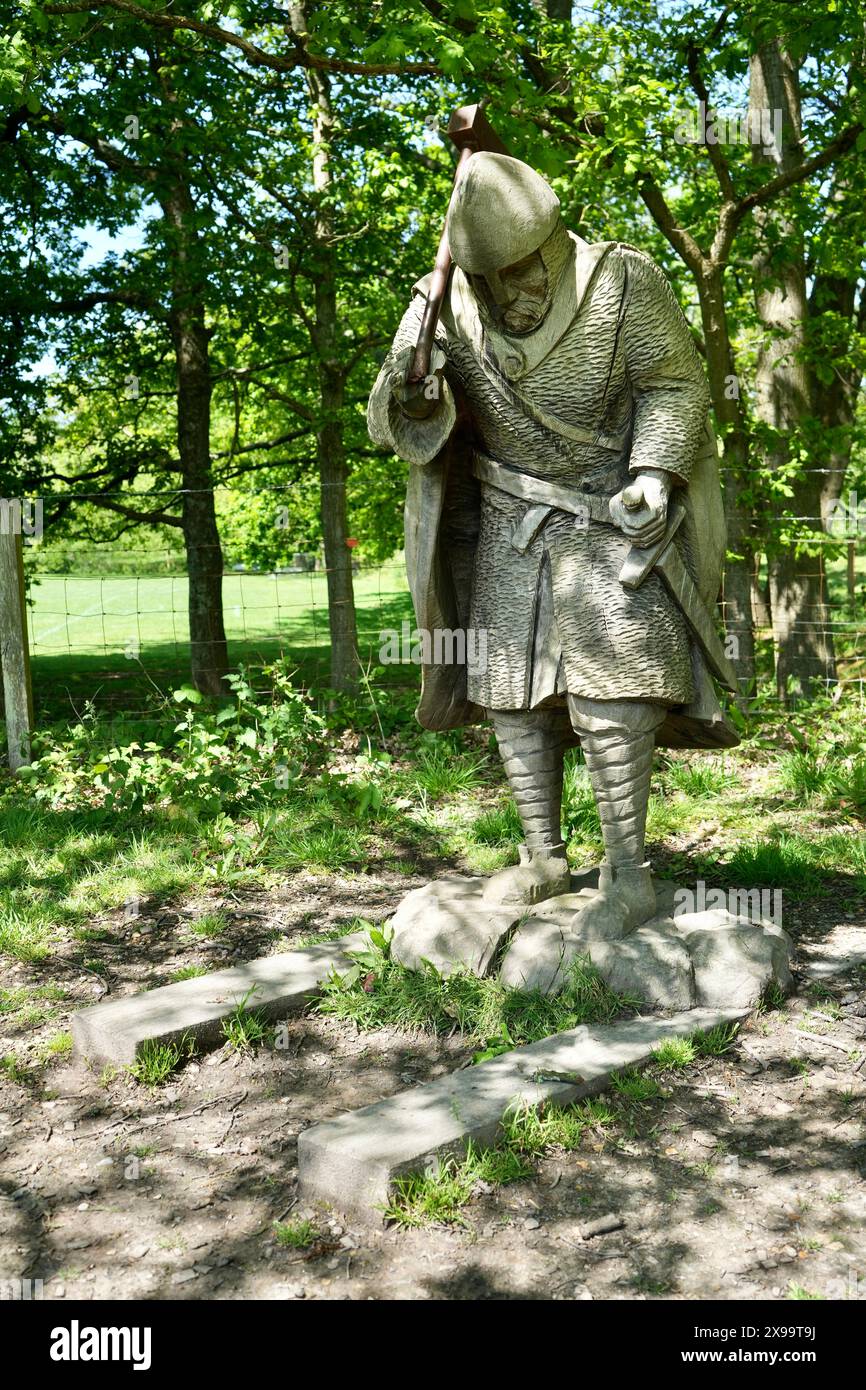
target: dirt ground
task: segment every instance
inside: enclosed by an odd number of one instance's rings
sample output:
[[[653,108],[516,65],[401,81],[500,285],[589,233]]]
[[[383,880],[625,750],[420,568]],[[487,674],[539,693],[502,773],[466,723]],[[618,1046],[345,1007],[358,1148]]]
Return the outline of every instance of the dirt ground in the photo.
[[[638,1105],[618,1102],[618,1124],[586,1134],[581,1150],[544,1157],[531,1180],[479,1193],[466,1210],[466,1228],[403,1232],[304,1207],[296,1196],[296,1139],[305,1126],[434,1077],[464,1061],[470,1052],[458,1039],[409,1038],[388,1029],[366,1034],[315,1014],[289,1023],[289,1048],[240,1056],[225,1047],[189,1063],[169,1085],[149,1091],[123,1073],[102,1076],[63,1056],[30,1078],[0,1080],[0,1280],[39,1279],[46,1299],[732,1299],[804,1297],[866,1298],[866,952],[866,926],[837,904],[788,909],[786,926],[798,943],[798,991],[786,1008],[756,1016],[728,1054],[663,1077],[663,1097]],[[298,875],[277,898],[224,894],[206,905],[224,909],[231,924],[216,943],[192,936],[187,923],[206,904],[148,911],[131,924],[108,919],[109,939],[87,943],[89,964],[101,963],[112,997],[160,984],[182,965],[218,963],[284,948],[315,929],[384,917],[418,880],[398,875],[350,878]],[[56,984],[66,995],[43,1023],[4,1024],[8,1044],[34,1057],[74,1010],[103,995],[106,983],[71,954],[3,971],[3,988]],[[292,1216],[312,1216],[323,1238],[308,1252],[279,1247],[272,1223]],[[584,1241],[579,1227],[609,1213],[622,1218],[622,1229]],[[835,1000],[834,1019],[813,1011]]]

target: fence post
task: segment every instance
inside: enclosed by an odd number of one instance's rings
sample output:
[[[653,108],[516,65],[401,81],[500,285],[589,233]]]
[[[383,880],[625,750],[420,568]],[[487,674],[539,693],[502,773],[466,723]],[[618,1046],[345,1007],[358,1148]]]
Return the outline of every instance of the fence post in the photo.
[[[8,521],[8,511],[4,519],[7,524],[0,525],[0,664],[2,671],[9,767],[14,772],[31,761],[32,696],[24,589],[22,536]]]

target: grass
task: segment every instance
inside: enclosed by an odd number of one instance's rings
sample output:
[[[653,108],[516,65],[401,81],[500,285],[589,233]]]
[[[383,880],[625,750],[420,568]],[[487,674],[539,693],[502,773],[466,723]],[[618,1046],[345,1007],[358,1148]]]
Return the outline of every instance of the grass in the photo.
[[[297,1250],[309,1247],[320,1237],[320,1233],[313,1222],[309,1219],[295,1218],[284,1222],[274,1222],[273,1228],[276,1241],[280,1246]]]
[[[431,748],[422,748],[418,756],[416,782],[418,789],[427,796],[435,800],[476,790],[481,784],[480,772],[487,762],[486,758],[456,755],[452,749],[446,746],[435,746]]]
[[[586,1130],[604,1128],[615,1124],[616,1116],[603,1100],[593,1098],[573,1105],[561,1107],[550,1104],[536,1107],[522,1106],[506,1115],[503,1121],[504,1143],[516,1152],[531,1157],[554,1150],[572,1151],[579,1148]]]
[[[268,1030],[264,1016],[261,1011],[247,1009],[247,1002],[255,989],[255,985],[236,1006],[228,1018],[223,1021],[222,1032],[229,1045],[237,1052],[248,1052],[265,1040]]]
[[[833,787],[840,768],[839,760],[831,756],[821,756],[812,749],[799,749],[782,754],[778,762],[775,776],[778,786],[783,790],[791,792],[798,797],[810,800],[820,794],[827,794]]]
[[[189,890],[202,875],[202,865],[196,862],[189,826],[161,813],[153,817],[145,831],[104,810],[83,807],[74,811],[55,810],[43,805],[20,806],[13,795],[27,795],[26,789],[13,788],[0,803],[0,951],[22,962],[37,962],[49,956],[59,941],[71,935],[84,943],[104,939],[104,928],[87,927],[95,915],[122,909],[132,898],[157,900]]]
[[[0,953],[5,953],[22,962],[38,962],[48,956],[53,936],[51,919],[48,913],[37,907],[21,910],[11,909],[5,913],[0,924]]]
[[[37,1078],[35,1072],[22,1064],[20,1060],[12,1054],[0,1055],[0,1075],[4,1075],[12,1082],[23,1087],[33,1086]]]
[[[566,843],[597,849],[601,843],[600,823],[589,779],[589,774],[585,765],[576,761],[576,755],[572,754],[566,761],[563,794],[563,826]]]
[[[658,1097],[661,1093],[661,1088],[656,1078],[635,1068],[629,1068],[614,1074],[611,1078],[611,1088],[625,1100],[636,1102],[644,1102]]]
[[[394,1183],[393,1194],[383,1209],[385,1219],[404,1229],[408,1229],[440,1224],[466,1225],[466,1221],[463,1210],[475,1194],[480,1184],[499,1186],[530,1176],[533,1170],[527,1158],[509,1148],[477,1149],[470,1143],[464,1159],[448,1158],[441,1162],[435,1173],[398,1178]]]
[[[161,1043],[149,1040],[144,1043],[138,1057],[127,1069],[130,1075],[141,1084],[155,1088],[167,1081],[177,1070],[183,1062],[193,1056],[195,1051],[194,1039],[185,1034],[178,1042]]]
[[[652,1049],[652,1060],[660,1072],[682,1070],[692,1065],[698,1056],[697,1050],[694,1042],[688,1038],[672,1038],[664,1041]]]
[[[739,1029],[739,1024],[735,1023],[719,1024],[707,1031],[694,1034],[691,1039],[696,1055],[700,1057],[710,1057],[721,1056],[730,1051],[735,1044]]]
[[[197,935],[211,939],[223,935],[229,924],[226,914],[219,909],[202,914],[189,924],[192,931]]]
[[[310,829],[295,830],[289,825],[281,825],[270,838],[264,860],[269,867],[286,871],[304,869],[331,870],[360,865],[366,857],[364,836],[354,827],[322,823]],[[327,819],[333,822],[333,811]]]
[[[53,985],[32,987],[23,986],[10,989],[0,989],[0,1015],[6,1016],[10,1024],[17,1028],[36,1027],[52,1018],[56,1012],[55,1005],[66,997],[63,989]]]
[[[767,985],[759,1002],[756,1012],[768,1012],[781,1010],[786,1006],[787,996],[781,986],[774,980]]]
[[[73,1048],[73,1039],[71,1034],[67,1032],[61,1032],[56,1034],[41,1045],[40,1053],[44,1060],[50,1060],[70,1054]]]
[[[291,939],[283,949],[288,950],[296,950],[305,948],[309,946],[337,940],[344,936],[358,931],[369,930],[372,924],[365,918],[355,918],[348,922],[318,931],[310,931]]]
[[[247,882],[265,888],[290,872],[363,872],[365,867],[404,860],[456,858],[475,871],[493,871],[512,858],[521,833],[513,801],[503,792],[497,760],[468,736],[419,734],[409,723],[409,698],[399,705],[398,735],[387,771],[380,778],[385,804],[376,814],[361,814],[355,793],[371,770],[317,776],[296,787],[273,793],[261,826],[187,807],[158,805],[142,817],[126,817],[89,803],[71,784],[69,808],[57,809],[37,800],[27,786],[5,785],[0,800],[0,953],[32,965],[48,959],[64,942],[101,943],[111,951],[121,942],[109,917],[137,898],[151,908],[202,889]],[[736,793],[739,754],[671,759],[659,769],[658,786],[674,795],[652,797],[649,814],[650,839],[662,842],[676,830],[717,821],[703,876],[715,883],[781,888],[802,895],[817,895],[843,878],[853,900],[866,894],[866,832],[851,825],[851,798],[866,779],[866,758],[855,756],[864,717],[852,704],[827,815],[806,808],[803,793],[790,789],[780,805],[775,767],[786,786],[829,785],[824,746],[836,726],[816,716],[813,746],[769,763],[768,795],[759,792],[746,803]],[[585,766],[571,753],[566,767],[563,820],[571,851],[595,854],[599,849],[598,819]],[[85,719],[88,749],[101,754],[108,740],[171,743],[165,711],[155,705],[145,717]],[[134,579],[92,581],[94,603],[102,593],[110,610],[117,595],[134,593]],[[192,929],[205,940],[226,930],[222,919],[206,912]],[[370,711],[361,700],[350,716],[360,731],[374,726]],[[70,604],[70,631],[88,633],[81,610]],[[476,793],[484,786],[498,797],[479,808]],[[94,968],[102,969],[108,953],[93,950]],[[309,576],[288,576],[289,583],[310,584]],[[253,576],[254,586],[274,583],[263,576]],[[698,866],[690,856],[690,877]]]
[[[814,894],[821,889],[820,875],[816,866],[814,847],[801,835],[780,834],[778,837],[739,847],[723,867],[727,881],[738,885],[763,886],[792,889]]]
[[[704,757],[671,761],[662,774],[662,785],[667,789],[679,792],[692,799],[700,800],[719,796],[741,785],[740,778],[723,763],[711,761]]]
[[[150,651],[161,664],[175,652],[182,662],[189,657],[188,586],[185,576],[159,576],[75,577],[40,575],[32,587],[31,648],[36,665],[67,656],[114,655],[121,670],[134,664],[124,658],[132,629],[136,631],[146,660]],[[328,647],[327,578],[321,571],[295,575],[226,574],[223,579],[225,625],[230,642],[261,646],[261,640],[289,630],[297,644]],[[353,578],[362,634],[378,634],[384,605],[393,610],[397,628],[400,618],[412,616],[404,568],[397,559],[377,569],[364,569]]]
[[[508,800],[504,805],[483,812],[473,821],[470,830],[471,837],[478,844],[496,847],[512,847],[517,845],[523,840],[523,832],[516,806],[513,800]]]
[[[172,973],[169,978],[171,983],[176,983],[181,981],[206,975],[210,973],[209,968],[201,965],[190,965],[181,967]]]
[[[383,1210],[386,1219],[405,1229],[443,1225],[467,1226],[465,1208],[475,1196],[493,1187],[503,1186],[533,1176],[533,1159],[550,1152],[570,1152],[579,1148],[585,1133],[612,1126],[617,1118],[603,1100],[595,1098],[565,1107],[551,1105],[514,1107],[502,1118],[500,1141],[488,1148],[478,1148],[470,1143],[463,1158],[448,1157],[434,1171],[400,1178],[394,1184],[391,1198]]]
[[[810,803],[819,801],[827,807],[845,803],[858,814],[866,810],[866,757],[859,755],[846,758],[834,752],[821,753],[810,747],[785,753],[779,760],[776,771],[776,782],[779,787]]]
[[[652,1050],[652,1061],[659,1072],[684,1070],[701,1058],[722,1056],[734,1046],[740,1025],[735,1023],[719,1024],[707,1031],[693,1033],[690,1037],[666,1039]]]
[[[472,1042],[483,1045],[491,1055],[587,1023],[608,1022],[628,1008],[636,1008],[637,1000],[612,992],[587,960],[579,960],[572,966],[565,990],[556,997],[508,988],[495,977],[480,979],[466,972],[457,972],[443,980],[431,965],[412,972],[391,959],[386,949],[356,954],[360,968],[332,976],[315,1008],[320,1012],[351,1021],[363,1031],[388,1026],[411,1032],[445,1033],[456,1029]]]

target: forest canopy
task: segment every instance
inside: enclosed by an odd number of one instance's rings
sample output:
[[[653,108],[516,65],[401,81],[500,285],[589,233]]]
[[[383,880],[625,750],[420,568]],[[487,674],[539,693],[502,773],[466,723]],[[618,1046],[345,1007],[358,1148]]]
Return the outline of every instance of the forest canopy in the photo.
[[[0,464],[3,494],[43,497],[46,548],[72,564],[81,546],[98,546],[110,569],[133,546],[142,567],[168,563],[188,573],[193,683],[216,694],[228,668],[220,581],[228,565],[275,569],[315,552],[328,572],[333,687],[352,688],[359,675],[352,588],[353,560],[375,565],[400,550],[404,467],[367,440],[364,401],[416,280],[431,266],[452,184],[455,152],[443,134],[453,107],[480,100],[506,148],[544,173],[560,197],[567,225],[589,241],[622,240],[649,252],[667,271],[705,361],[721,455],[729,544],[722,612],[747,684],[762,671],[755,622],[772,627],[775,685],[782,696],[837,678],[828,568],[844,569],[851,530],[830,525],[863,487],[861,385],[864,360],[864,22],[852,0],[724,5],[456,0],[336,0],[307,4],[6,0],[0,52],[0,162],[5,200],[0,225]],[[849,561],[846,602],[856,602],[856,571]]]

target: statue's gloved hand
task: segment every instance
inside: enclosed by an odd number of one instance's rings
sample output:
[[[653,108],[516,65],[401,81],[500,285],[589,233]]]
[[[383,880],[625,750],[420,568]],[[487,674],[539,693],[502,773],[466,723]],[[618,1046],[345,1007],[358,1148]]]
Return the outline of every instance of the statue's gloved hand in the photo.
[[[634,544],[642,547],[652,545],[664,535],[667,522],[668,501],[673,482],[670,475],[661,470],[643,470],[610,501],[610,512],[612,520]]]
[[[407,379],[414,355],[414,348],[406,347],[395,357],[391,378],[392,394],[405,414],[417,419],[426,419],[434,413],[443,395],[444,368],[447,360],[441,349],[434,345],[431,356],[429,373],[422,381],[409,383]]]

